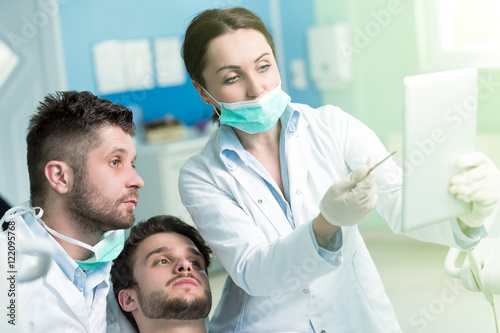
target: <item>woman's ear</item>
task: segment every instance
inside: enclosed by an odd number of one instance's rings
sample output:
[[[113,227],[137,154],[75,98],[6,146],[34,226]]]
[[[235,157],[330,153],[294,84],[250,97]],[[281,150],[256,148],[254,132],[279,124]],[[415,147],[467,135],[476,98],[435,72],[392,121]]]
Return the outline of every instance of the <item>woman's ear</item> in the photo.
[[[67,194],[70,190],[72,186],[73,182],[73,173],[71,168],[65,162],[61,161],[49,161],[45,166],[44,170],[45,176],[48,181],[50,185],[54,190],[60,194]]]
[[[207,104],[212,104],[211,99],[198,82],[194,80],[192,80],[192,84],[199,94],[201,99]]]
[[[130,288],[130,289],[121,289],[118,295],[118,302],[124,311],[129,312],[131,312],[137,309],[138,309],[138,305],[137,294],[134,289]]]

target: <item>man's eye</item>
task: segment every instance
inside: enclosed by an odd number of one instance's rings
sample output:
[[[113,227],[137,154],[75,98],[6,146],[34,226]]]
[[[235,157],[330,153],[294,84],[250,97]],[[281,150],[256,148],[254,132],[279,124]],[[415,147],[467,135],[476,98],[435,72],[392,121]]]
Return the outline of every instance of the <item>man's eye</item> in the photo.
[[[191,264],[194,266],[200,266],[199,262],[197,261],[191,261]]]
[[[120,163],[120,161],[118,160],[114,160],[109,163],[113,166],[118,166]]]
[[[163,265],[168,264],[168,261],[165,259],[161,259],[157,261],[156,264],[160,264]]]

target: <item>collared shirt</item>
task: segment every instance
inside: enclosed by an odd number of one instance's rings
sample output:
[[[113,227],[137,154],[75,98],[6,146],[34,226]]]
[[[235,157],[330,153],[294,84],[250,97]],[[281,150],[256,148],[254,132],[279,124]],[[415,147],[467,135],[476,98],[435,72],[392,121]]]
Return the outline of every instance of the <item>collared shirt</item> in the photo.
[[[289,201],[290,196],[289,189],[288,170],[287,161],[285,157],[285,133],[293,134],[297,129],[301,114],[288,105],[280,119],[282,124],[280,135],[280,157],[281,173],[285,197],[270,174],[254,156],[244,149],[234,131],[230,126],[225,125],[221,125],[220,132],[220,154],[221,158],[227,167],[231,168],[239,157],[246,166],[248,166],[258,174],[266,183],[269,189],[280,206],[282,210],[293,229],[295,229],[295,225],[292,212],[290,208]],[[310,221],[309,227],[311,238],[319,254],[327,261],[338,261],[339,258],[334,252],[339,250],[342,245],[342,232],[340,227],[325,249],[319,247],[313,232],[312,221]]]
[[[23,214],[23,218],[35,236],[47,239],[49,240],[55,250],[55,255],[53,259],[61,269],[66,276],[84,296],[85,298],[88,313],[91,313],[92,307],[94,300],[94,291],[98,286],[102,288],[109,288],[109,274],[111,267],[111,262],[103,263],[91,270],[83,271],[77,264],[52,236],[47,237],[48,232],[34,219],[30,212]]]
[[[275,181],[269,173],[255,157],[243,148],[233,129],[229,126],[221,125],[220,156],[228,168],[232,167],[238,158],[242,160],[244,164],[248,166],[258,174],[264,180],[281,208],[292,228],[295,229],[295,224],[289,202],[290,199],[287,161],[285,157],[285,135],[287,132],[292,134],[296,131],[300,117],[300,112],[288,106],[280,119],[282,124],[281,128],[279,149],[280,157],[281,175],[285,197],[282,193]],[[334,253],[341,248],[343,240],[341,228],[338,229],[328,244],[326,249],[319,247],[313,231],[313,220],[309,224],[309,232],[313,243],[317,251],[321,257],[335,265],[340,265],[340,257]],[[315,332],[312,324],[310,321],[310,332]]]

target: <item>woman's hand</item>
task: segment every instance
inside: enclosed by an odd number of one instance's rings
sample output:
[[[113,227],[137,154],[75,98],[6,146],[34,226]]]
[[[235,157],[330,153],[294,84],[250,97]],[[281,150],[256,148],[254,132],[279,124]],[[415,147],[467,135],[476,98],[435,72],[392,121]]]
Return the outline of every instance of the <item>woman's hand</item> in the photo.
[[[360,166],[350,173],[348,177],[332,185],[325,194],[320,203],[320,211],[324,218],[331,224],[337,226],[352,226],[357,224],[366,219],[376,204],[377,198],[376,171],[369,172],[369,170],[375,163],[375,159],[370,157],[367,163]]]
[[[449,192],[454,194],[458,199],[468,203],[472,203],[472,213],[459,217],[459,220],[470,227],[479,227],[483,225],[485,219],[491,215],[499,201],[500,197],[500,171],[496,165],[484,154],[477,152],[473,152],[459,157],[456,166],[467,169],[451,178]]]

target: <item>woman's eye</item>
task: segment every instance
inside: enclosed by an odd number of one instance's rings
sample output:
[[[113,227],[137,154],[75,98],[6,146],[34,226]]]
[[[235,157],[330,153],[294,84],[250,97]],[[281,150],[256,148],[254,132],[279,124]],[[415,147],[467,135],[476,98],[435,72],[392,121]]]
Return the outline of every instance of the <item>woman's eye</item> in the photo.
[[[236,76],[231,77],[225,80],[224,83],[226,84],[230,84],[236,82],[238,78],[237,74]]]
[[[269,69],[271,65],[267,64],[267,65],[260,66],[259,69],[260,72],[264,72],[268,70],[269,70]]]

